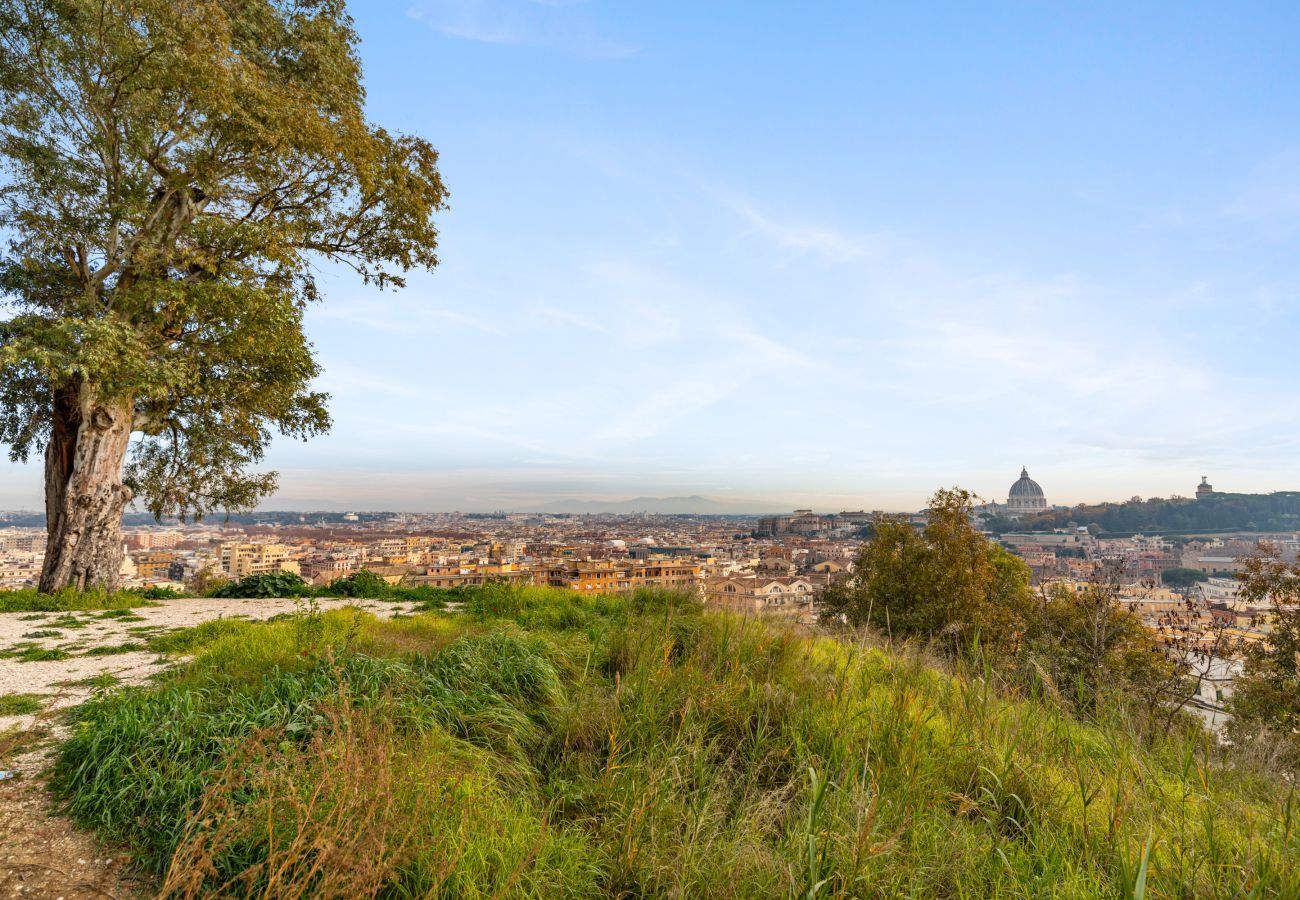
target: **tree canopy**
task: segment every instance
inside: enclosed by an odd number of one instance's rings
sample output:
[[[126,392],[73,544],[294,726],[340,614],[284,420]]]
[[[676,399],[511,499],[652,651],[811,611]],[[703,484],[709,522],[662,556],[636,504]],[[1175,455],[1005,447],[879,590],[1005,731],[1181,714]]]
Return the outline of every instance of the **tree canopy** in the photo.
[[[874,523],[874,538],[858,552],[852,577],[831,586],[824,597],[824,613],[831,619],[843,618],[851,624],[869,624],[898,636],[937,638],[951,646],[964,645],[978,634],[983,642],[998,642],[1014,638],[1032,603],[1029,568],[1023,562],[984,537],[971,523],[974,496],[965,490],[939,490],[930,500],[927,526],[920,532],[904,521],[882,517]]]
[[[2,0],[0,9],[0,154],[8,174],[0,193],[0,215],[11,241],[0,263],[0,287],[14,314],[0,325],[0,435],[18,460],[45,446],[58,391],[90,383],[99,399],[130,398],[134,428],[146,436],[134,445],[126,481],[157,516],[247,507],[274,487],[274,476],[245,471],[262,456],[272,429],[303,438],[328,427],[324,396],[309,386],[318,369],[302,330],[303,305],[317,298],[313,259],[341,261],[377,284],[400,283],[402,271],[437,263],[432,213],[445,202],[435,151],[424,139],[394,135],[366,123],[354,27],[340,0]]]

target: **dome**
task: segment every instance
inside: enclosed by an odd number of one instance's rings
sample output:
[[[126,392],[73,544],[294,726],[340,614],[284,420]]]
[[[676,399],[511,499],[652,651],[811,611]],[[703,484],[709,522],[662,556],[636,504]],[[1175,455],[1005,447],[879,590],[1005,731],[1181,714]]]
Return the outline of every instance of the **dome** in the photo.
[[[1009,498],[1044,498],[1045,494],[1039,484],[1030,478],[1026,469],[1022,468],[1021,476],[1011,487],[1008,494]]]
[[[1022,468],[1020,478],[1009,488],[1007,504],[1007,513],[1013,517],[1045,511],[1048,507],[1043,490],[1040,485],[1030,478],[1026,468]]]

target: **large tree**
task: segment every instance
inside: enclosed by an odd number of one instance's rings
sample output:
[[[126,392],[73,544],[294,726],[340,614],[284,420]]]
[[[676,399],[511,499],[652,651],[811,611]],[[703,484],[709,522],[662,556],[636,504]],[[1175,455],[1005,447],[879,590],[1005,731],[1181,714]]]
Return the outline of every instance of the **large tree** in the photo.
[[[445,204],[435,150],[421,138],[393,134],[366,122],[356,32],[342,0],[0,0],[0,227],[8,241],[0,266],[0,437],[17,461],[43,451],[49,540],[41,589],[115,585],[121,561],[120,516],[133,497],[157,517],[247,508],[274,489],[275,474],[253,472],[274,432],[304,439],[329,427],[324,395],[311,389],[318,367],[303,332],[303,308],[318,297],[312,268],[322,260],[344,263],[376,286],[400,285],[403,271],[437,264],[433,214]]]

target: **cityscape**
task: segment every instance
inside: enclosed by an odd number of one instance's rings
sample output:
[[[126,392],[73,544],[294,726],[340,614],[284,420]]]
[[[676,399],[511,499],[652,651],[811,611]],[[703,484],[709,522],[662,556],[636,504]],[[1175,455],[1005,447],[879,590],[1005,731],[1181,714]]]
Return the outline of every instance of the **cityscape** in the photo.
[[[815,625],[824,589],[852,571],[856,553],[879,519],[902,520],[923,529],[926,512],[844,511],[829,514],[803,508],[784,515],[437,513],[266,513],[239,517],[243,522],[127,526],[121,575],[123,587],[204,590],[219,582],[284,572],[320,587],[365,570],[395,585],[456,589],[495,583],[548,586],[588,594],[656,587],[687,592],[711,606]],[[1043,531],[1006,530],[990,536],[1026,563],[1039,590],[1056,584],[1081,591],[1103,579],[1113,584],[1116,602],[1139,617],[1166,645],[1197,656],[1199,685],[1194,702],[1211,724],[1220,723],[1242,649],[1269,635],[1269,606],[1240,599],[1236,575],[1264,543],[1292,562],[1300,552],[1300,530],[1252,533],[1237,531],[1191,535],[1105,535],[1094,525]],[[46,529],[8,525],[0,512],[0,589],[34,587],[42,569]],[[1025,469],[1007,491],[1006,501],[981,503],[974,508],[977,526],[1051,510],[1044,491]],[[1191,494],[1199,501],[1214,496],[1213,488],[1204,476]],[[1186,577],[1165,580],[1171,570]]]

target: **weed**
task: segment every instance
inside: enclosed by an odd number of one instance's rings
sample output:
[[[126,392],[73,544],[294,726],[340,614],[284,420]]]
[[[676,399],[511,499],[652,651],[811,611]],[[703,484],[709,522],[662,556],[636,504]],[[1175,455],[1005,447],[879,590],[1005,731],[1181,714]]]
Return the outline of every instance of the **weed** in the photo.
[[[83,655],[92,657],[103,656],[118,655],[127,653],[144,651],[149,649],[145,644],[134,642],[125,642],[117,645],[104,645],[93,647],[86,651]]]
[[[32,715],[39,712],[43,708],[42,699],[43,695],[26,693],[0,694],[0,716]]]

